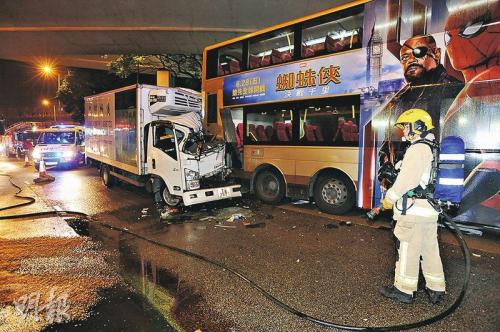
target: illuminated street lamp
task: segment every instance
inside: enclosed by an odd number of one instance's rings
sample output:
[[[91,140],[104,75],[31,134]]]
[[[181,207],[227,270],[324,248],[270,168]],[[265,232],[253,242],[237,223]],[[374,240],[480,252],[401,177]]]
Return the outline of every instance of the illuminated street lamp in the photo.
[[[47,99],[43,99],[41,103],[42,103],[43,106],[48,107],[50,106],[50,101]],[[53,105],[53,110],[54,122],[56,122],[56,107],[54,103]]]
[[[52,66],[48,64],[44,64],[46,65],[43,65],[41,69],[43,74],[46,76],[48,76],[52,75],[54,70]]]
[[[46,61],[46,62],[39,65],[39,68],[41,76],[45,78],[49,78],[53,77],[57,74],[57,91],[59,91],[60,87],[60,75],[59,71],[57,71],[53,63]],[[43,106],[47,106],[51,103],[46,99],[45,98],[42,102]],[[53,105],[54,109],[54,121],[56,121],[56,108],[55,104]],[[58,104],[58,108],[60,112],[61,110],[60,101],[58,100],[57,99]]]

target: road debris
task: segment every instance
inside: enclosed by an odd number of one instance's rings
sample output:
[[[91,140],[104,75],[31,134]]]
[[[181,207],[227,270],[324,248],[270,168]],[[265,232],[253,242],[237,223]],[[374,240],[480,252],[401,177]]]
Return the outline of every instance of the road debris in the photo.
[[[246,217],[241,214],[232,214],[234,215],[230,215],[232,216],[230,217],[225,221],[231,222],[235,222],[240,221],[244,219],[246,219],[244,218]]]
[[[327,223],[329,224],[325,224],[324,227],[324,228],[328,229],[332,229],[336,228],[335,229],[339,227],[337,224],[333,223]]]
[[[230,225],[215,224],[214,227],[227,228],[236,228],[236,226]]]
[[[263,222],[260,223],[250,224],[245,225],[246,228],[263,228],[267,225]]]
[[[474,253],[471,254],[475,257],[481,257],[481,255]]]
[[[202,221],[210,221],[218,219],[214,216],[206,216],[208,217],[204,217],[198,220]]]
[[[309,204],[310,202],[311,201],[303,200],[297,200],[299,201],[295,201],[290,204],[294,205],[298,205]]]

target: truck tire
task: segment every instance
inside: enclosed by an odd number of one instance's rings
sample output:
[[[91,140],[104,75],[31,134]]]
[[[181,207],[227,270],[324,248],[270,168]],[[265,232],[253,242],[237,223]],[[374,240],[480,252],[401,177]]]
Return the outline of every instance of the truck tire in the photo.
[[[314,199],[320,210],[332,214],[343,214],[351,210],[355,202],[355,190],[353,184],[346,176],[339,174],[328,174],[320,177],[316,183],[314,189]]]
[[[275,171],[269,170],[265,170],[257,174],[254,187],[257,198],[265,203],[270,204],[276,204],[280,203],[283,199],[285,195],[285,183],[281,175]]]
[[[113,186],[114,182],[114,177],[111,175],[109,166],[103,164],[101,167],[101,171],[100,172],[103,184],[107,187],[109,188]]]
[[[167,186],[164,184],[163,183],[162,194],[162,198],[166,205],[173,207],[178,206],[181,200],[181,199],[175,196],[171,195],[169,191]]]

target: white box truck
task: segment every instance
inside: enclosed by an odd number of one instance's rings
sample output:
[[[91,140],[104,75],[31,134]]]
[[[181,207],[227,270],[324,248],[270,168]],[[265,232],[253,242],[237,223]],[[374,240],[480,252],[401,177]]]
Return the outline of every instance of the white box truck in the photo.
[[[110,187],[116,179],[138,186],[142,186],[160,196],[167,205],[174,206],[182,203],[186,206],[212,201],[241,197],[240,185],[228,183],[229,168],[225,164],[225,144],[205,142],[202,126],[201,101],[199,92],[182,88],[170,88],[138,84],[91,96],[85,98],[85,148],[87,163],[99,166],[103,184]]]

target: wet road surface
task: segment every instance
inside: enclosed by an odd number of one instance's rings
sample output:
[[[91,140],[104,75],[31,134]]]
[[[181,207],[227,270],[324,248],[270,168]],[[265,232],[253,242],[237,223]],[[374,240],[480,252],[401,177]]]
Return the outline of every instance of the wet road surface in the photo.
[[[96,169],[82,168],[76,170],[50,171],[56,178],[55,182],[42,186],[31,186],[32,190],[46,205],[85,212],[102,222],[127,229],[157,242],[179,247],[211,258],[241,272],[279,299],[299,310],[322,319],[358,326],[380,326],[402,324],[431,317],[449,306],[458,295],[461,289],[463,266],[460,247],[442,243],[441,250],[447,280],[448,294],[444,304],[430,306],[424,293],[420,290],[413,305],[397,304],[380,296],[377,288],[391,284],[395,255],[391,232],[357,225],[326,228],[330,220],[260,204],[250,199],[199,206],[188,211],[188,217],[169,224],[158,222],[149,194],[128,185],[122,185],[109,189],[102,186]],[[150,242],[94,224],[89,223],[88,233],[118,255],[116,266],[127,281],[161,314],[163,319],[188,331],[199,329],[204,331],[331,331],[296,317],[276,306],[248,284],[220,268],[166,249]],[[474,250],[470,287],[465,304],[449,317],[420,331],[478,331],[497,330],[500,325],[499,317],[500,255]],[[263,227],[249,228],[240,223],[217,225],[217,218],[226,206],[237,206],[254,214],[248,220]],[[91,329],[98,329],[91,316],[86,324]],[[150,324],[145,330],[163,330],[155,324]],[[123,330],[116,325],[103,330]],[[202,219],[211,214],[216,219]],[[149,208],[145,217],[140,211]],[[122,308],[128,308],[129,304],[125,300]],[[102,320],[96,319],[97,324],[103,324]]]

